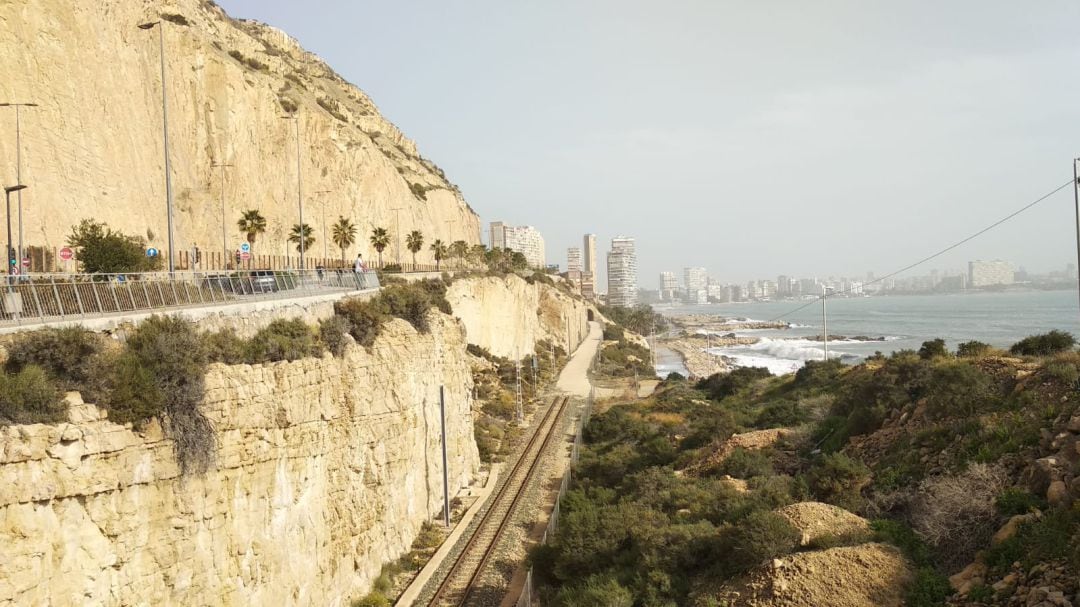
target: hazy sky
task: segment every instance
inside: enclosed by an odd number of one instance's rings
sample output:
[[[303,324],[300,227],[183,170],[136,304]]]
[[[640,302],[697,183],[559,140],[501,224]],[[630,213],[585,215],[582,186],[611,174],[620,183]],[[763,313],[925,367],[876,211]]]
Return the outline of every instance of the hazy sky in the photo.
[[[1071,159],[1080,153],[1080,5],[1076,0],[907,2],[698,0],[382,1],[218,0],[232,16],[262,20],[286,31],[373,97],[383,114],[403,129],[456,182],[483,220],[536,225],[545,235],[549,261],[565,265],[565,247],[580,245],[582,232],[596,232],[604,251],[619,233],[637,237],[640,285],[655,289],[658,271],[702,264],[716,278],[733,281],[789,275],[884,274],[969,234],[1072,179]],[[1061,268],[1075,258],[1072,190],[1068,188],[1024,215],[926,268],[961,268],[968,259],[1001,257],[1034,271]]]

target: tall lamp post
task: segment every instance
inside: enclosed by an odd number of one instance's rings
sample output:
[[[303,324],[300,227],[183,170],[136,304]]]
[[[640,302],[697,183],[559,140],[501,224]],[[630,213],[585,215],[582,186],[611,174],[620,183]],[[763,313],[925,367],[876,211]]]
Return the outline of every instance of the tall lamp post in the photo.
[[[167,226],[168,266],[170,274],[175,271],[175,258],[173,208],[173,198],[171,176],[171,167],[169,154],[168,131],[167,95],[164,40],[163,32],[164,26],[160,20],[139,24],[138,28],[148,30],[158,26],[159,40],[162,98],[163,133],[165,164],[166,199],[167,207]]]
[[[397,263],[400,267],[402,263],[401,256],[402,235],[400,229],[400,212],[404,207],[396,207],[391,209],[389,209],[395,213],[395,234],[396,232],[395,244]]]
[[[295,142],[296,148],[297,182],[297,191],[299,215],[299,224],[300,228],[299,239],[299,259],[301,272],[305,269],[305,241],[301,180],[301,164],[300,149],[299,126],[298,113],[294,113],[280,118],[294,121]]]
[[[325,199],[321,201],[321,212],[322,218],[321,220],[323,229],[324,259],[323,264],[328,260],[328,248],[326,214],[326,206],[327,202]],[[315,195],[332,193],[332,190],[321,190],[314,192]]]
[[[226,229],[225,189],[225,169],[235,166],[227,163],[218,163],[214,162],[211,166],[220,169],[220,179],[221,183],[220,198],[221,222],[222,230],[223,264],[227,264],[229,257],[229,250],[227,242]]]
[[[22,103],[0,103],[0,107],[14,107],[16,114],[16,154],[17,158],[16,171],[16,182],[22,184],[21,173],[21,136],[20,109],[23,107],[38,107],[37,103],[24,102]],[[18,237],[18,258],[21,260],[24,255],[23,238],[22,199],[21,190],[17,193]]]
[[[27,188],[27,185],[21,185],[8,186],[4,188],[6,197],[6,202],[7,248],[8,266],[7,270],[9,286],[11,283],[11,276],[15,273],[17,261],[14,256],[14,251],[12,247],[11,210],[11,193],[18,192]]]

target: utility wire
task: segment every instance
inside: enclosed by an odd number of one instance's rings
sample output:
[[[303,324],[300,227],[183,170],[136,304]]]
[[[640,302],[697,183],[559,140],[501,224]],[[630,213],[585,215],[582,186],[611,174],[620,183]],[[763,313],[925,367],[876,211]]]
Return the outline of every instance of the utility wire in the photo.
[[[944,254],[976,238],[996,227],[1010,220],[1040,203],[1074,183],[1071,178],[1070,180],[1008,215],[971,235],[939,251],[886,275],[864,283],[863,286],[871,285],[888,279],[919,266]],[[767,322],[775,322],[810,306],[815,305],[823,299],[852,292],[850,287],[841,291],[823,295],[800,306],[773,318]]]

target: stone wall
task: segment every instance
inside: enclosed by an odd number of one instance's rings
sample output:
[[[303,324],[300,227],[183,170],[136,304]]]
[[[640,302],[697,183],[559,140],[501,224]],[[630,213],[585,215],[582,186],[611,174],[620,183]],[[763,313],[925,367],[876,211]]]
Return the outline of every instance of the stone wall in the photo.
[[[466,484],[479,467],[470,412],[471,375],[465,358],[463,325],[449,317],[433,313],[433,333],[420,336],[404,320],[391,321],[370,352],[352,345],[343,359],[325,358],[251,366],[214,365],[208,375],[204,410],[215,426],[219,447],[216,467],[204,475],[181,479],[169,441],[155,422],[140,431],[110,423],[98,409],[75,398],[70,423],[0,428],[0,605],[202,605],[342,605],[368,590],[381,565],[406,551],[420,528],[442,505],[438,386],[447,386],[447,424],[452,492]]]
[[[588,333],[588,311],[594,308],[579,298],[574,298],[554,287],[540,283],[532,284],[515,275],[504,277],[474,277],[455,280],[446,294],[455,315],[465,324],[468,342],[485,348],[495,355],[516,359],[533,354],[537,341],[550,340],[563,347],[576,348]]]

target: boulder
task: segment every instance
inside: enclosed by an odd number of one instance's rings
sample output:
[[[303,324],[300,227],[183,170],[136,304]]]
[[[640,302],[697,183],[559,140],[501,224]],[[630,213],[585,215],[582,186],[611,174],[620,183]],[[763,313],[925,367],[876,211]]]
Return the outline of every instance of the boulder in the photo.
[[[1058,506],[1065,505],[1068,500],[1069,496],[1068,488],[1064,481],[1060,480],[1056,480],[1051,483],[1047,490],[1046,495],[1047,502],[1052,506]]]

